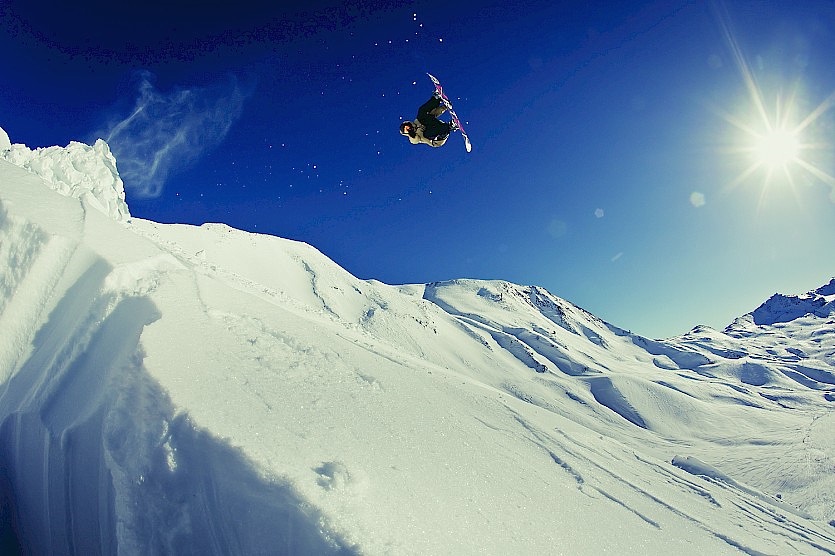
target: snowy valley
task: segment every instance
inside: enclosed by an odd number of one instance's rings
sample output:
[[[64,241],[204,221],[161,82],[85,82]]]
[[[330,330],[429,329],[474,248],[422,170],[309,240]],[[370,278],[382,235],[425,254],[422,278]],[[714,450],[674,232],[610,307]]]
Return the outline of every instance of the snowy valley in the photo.
[[[751,554],[835,554],[835,279],[807,295],[776,295],[721,331],[703,327],[669,340],[651,340],[618,328],[539,287],[475,280],[395,286],[356,278],[309,245],[214,224],[199,226],[160,224],[130,216],[117,166],[105,142],[31,150],[0,137],[0,547],[35,554]]]

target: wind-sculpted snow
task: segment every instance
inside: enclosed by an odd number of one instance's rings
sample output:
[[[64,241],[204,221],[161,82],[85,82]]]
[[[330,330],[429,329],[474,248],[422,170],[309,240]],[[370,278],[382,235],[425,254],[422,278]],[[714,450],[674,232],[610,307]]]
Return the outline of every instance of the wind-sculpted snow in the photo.
[[[117,220],[123,220],[130,217],[125,198],[124,185],[116,168],[116,162],[106,142],[100,139],[92,146],[73,141],[66,147],[62,148],[57,146],[32,150],[21,144],[11,144],[8,140],[8,135],[0,127],[0,158],[25,169],[42,178],[55,190],[66,195],[83,199],[92,207]]]
[[[309,245],[210,224],[198,227],[116,219],[91,207],[90,200],[50,186],[33,173],[0,161],[0,549],[67,554],[546,554],[558,551],[573,554],[835,554],[835,417],[833,316],[819,311],[767,326],[743,318],[723,333],[703,326],[671,340],[649,340],[617,328],[541,288],[496,281],[469,280],[398,286],[357,279]]]

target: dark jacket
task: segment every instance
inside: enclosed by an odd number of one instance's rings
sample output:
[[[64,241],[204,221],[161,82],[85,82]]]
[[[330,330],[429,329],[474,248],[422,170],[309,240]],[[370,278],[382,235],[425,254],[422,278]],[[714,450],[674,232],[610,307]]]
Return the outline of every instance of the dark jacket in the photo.
[[[450,131],[450,124],[439,120],[438,117],[448,109],[446,105],[442,104],[441,99],[434,96],[419,108],[416,120],[412,122],[413,133],[406,134],[412,144],[423,143],[435,147],[439,147],[443,145],[449,137]]]

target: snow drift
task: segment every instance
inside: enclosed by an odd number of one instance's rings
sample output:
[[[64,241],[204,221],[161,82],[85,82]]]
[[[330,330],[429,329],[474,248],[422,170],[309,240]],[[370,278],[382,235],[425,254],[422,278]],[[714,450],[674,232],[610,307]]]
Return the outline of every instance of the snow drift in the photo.
[[[201,226],[163,225],[130,217],[114,161],[105,143],[34,150],[7,142],[0,151],[0,548],[59,554],[119,553],[124,554],[517,554],[524,553],[835,554],[835,311],[835,281],[790,303],[775,298],[722,331],[701,327],[669,341],[648,340],[611,325],[543,289],[496,281],[461,280],[423,285],[392,286],[356,278],[308,245],[211,224]]]

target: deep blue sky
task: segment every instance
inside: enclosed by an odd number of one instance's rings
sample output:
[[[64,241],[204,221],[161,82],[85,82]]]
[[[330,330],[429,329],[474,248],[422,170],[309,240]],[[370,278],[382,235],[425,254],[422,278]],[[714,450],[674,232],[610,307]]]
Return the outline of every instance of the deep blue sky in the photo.
[[[819,286],[835,274],[835,188],[833,154],[835,114],[825,103],[835,89],[835,7],[834,2],[553,2],[309,2],[266,8],[247,2],[38,2],[0,1],[0,124],[14,141],[35,147],[108,137],[122,173],[132,215],[162,222],[200,223],[211,221],[311,243],[355,275],[395,284],[472,277],[541,285],[616,325],[656,338],[679,334],[700,323],[721,328],[775,292],[798,293]],[[441,149],[410,145],[396,130],[432,92],[427,70],[442,80],[475,144],[469,155],[456,135]],[[745,150],[779,112],[794,127],[813,114],[798,136],[805,165],[792,161],[768,180],[765,165],[746,172],[755,161]]]

